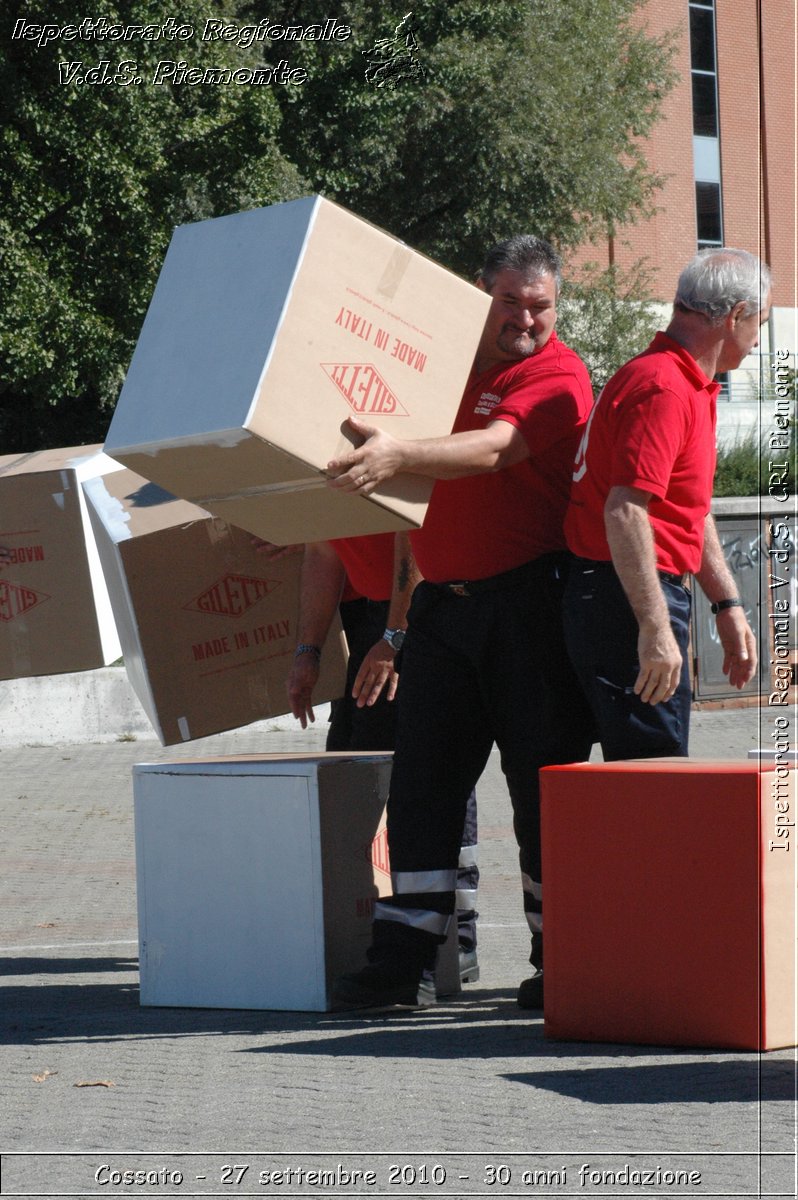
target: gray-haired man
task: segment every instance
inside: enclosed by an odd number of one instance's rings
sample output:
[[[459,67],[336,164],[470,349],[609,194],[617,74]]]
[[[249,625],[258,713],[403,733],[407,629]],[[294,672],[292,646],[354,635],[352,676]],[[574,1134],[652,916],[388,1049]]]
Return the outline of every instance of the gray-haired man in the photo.
[[[690,688],[687,655],[691,598],[685,582],[693,574],[711,603],[724,656],[723,669],[733,686],[744,687],[756,670],[755,642],[722,551],[710,509],[716,454],[715,441],[717,374],[736,368],[755,346],[770,306],[770,272],[756,257],[740,249],[721,249],[699,252],[679,277],[671,322],[646,351],[622,367],[604,388],[592,412],[577,455],[571,501],[564,525],[569,548],[576,558],[570,572],[564,604],[567,647],[594,714],[605,760],[688,754]]]

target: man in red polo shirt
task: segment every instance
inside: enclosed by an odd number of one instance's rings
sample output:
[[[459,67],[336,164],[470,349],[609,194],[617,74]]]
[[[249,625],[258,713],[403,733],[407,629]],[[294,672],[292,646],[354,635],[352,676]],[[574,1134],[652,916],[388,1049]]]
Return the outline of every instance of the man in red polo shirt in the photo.
[[[568,649],[594,713],[605,759],[688,754],[690,687],[687,653],[691,599],[685,583],[693,574],[711,603],[724,656],[723,669],[734,686],[742,688],[757,670],[755,642],[722,551],[710,509],[715,464],[716,374],[736,368],[758,343],[760,325],[767,319],[770,305],[769,269],[745,251],[722,249],[699,252],[679,277],[671,322],[643,353],[620,369],[603,390],[592,413],[577,455],[571,501],[564,525],[569,548],[575,556],[564,605]]]
[[[305,546],[301,580],[298,643],[287,687],[292,710],[304,729],[314,718],[311,696],[318,680],[321,651],[337,608],[347,637],[349,656],[344,695],[332,703],[331,721],[326,741],[326,751],[391,751],[395,747],[397,662],[405,634],[408,605],[420,577],[406,533],[384,533],[312,543]],[[479,980],[476,901],[479,877],[477,858],[477,800],[473,790],[468,799],[459,855],[456,894],[460,978],[462,983]]]
[[[566,553],[562,525],[569,494],[571,464],[593,400],[585,365],[554,334],[560,265],[553,248],[539,238],[521,234],[490,250],[478,283],[493,299],[452,435],[437,439],[402,441],[350,418],[351,425],[367,439],[356,451],[329,465],[333,486],[365,495],[396,472],[408,471],[436,478],[424,525],[409,535],[423,580],[416,588],[409,613],[398,694],[397,735],[388,812],[393,895],[377,903],[368,966],[338,982],[335,999],[342,1006],[430,1003],[420,983],[453,913],[458,847],[466,801],[497,744],[510,793],[521,868],[525,912],[532,934],[533,977],[520,985],[519,1004],[534,1009],[542,1004],[542,902],[539,832],[539,767],[587,758],[592,742],[592,721],[567,660],[561,626],[561,601]]]

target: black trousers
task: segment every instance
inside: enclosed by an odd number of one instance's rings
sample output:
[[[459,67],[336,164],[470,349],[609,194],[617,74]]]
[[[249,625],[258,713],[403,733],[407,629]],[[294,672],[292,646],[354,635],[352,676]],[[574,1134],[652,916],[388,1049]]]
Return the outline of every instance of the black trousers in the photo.
[[[331,722],[326,741],[327,751],[391,751],[395,746],[398,700],[388,701],[383,691],[373,706],[358,708],[352,697],[352,688],[365,655],[380,639],[386,627],[389,606],[388,602],[357,598],[340,604],[340,613],[349,648],[349,658],[344,696],[331,704]],[[468,798],[464,823],[461,824],[456,884],[457,900],[458,937],[462,949],[472,950],[476,945],[477,895],[479,876],[477,857],[478,829],[476,796],[472,789]]]
[[[341,603],[339,609],[349,649],[349,656],[344,696],[331,704],[331,721],[326,740],[326,751],[390,751],[394,748],[396,724],[396,702],[387,700],[383,691],[373,706],[358,708],[352,697],[352,689],[365,655],[381,638],[386,627],[389,606],[387,601],[373,601],[362,597]]]
[[[593,737],[592,719],[565,651],[561,612],[565,555],[547,556],[514,571],[456,590],[448,585],[420,583],[414,594],[402,656],[396,746],[388,810],[388,835],[394,894],[376,905],[375,918],[381,923],[396,922],[441,941],[454,907],[455,874],[467,800],[484,769],[494,743],[498,746],[513,808],[514,831],[518,843],[526,917],[533,932],[541,928],[542,894],[538,771],[541,767],[589,758]]]
[[[638,624],[612,563],[574,559],[564,603],[565,636],[571,657],[593,711],[604,758],[608,760],[688,755],[691,692],[688,654],[691,595],[688,589],[671,577],[659,577],[668,607],[671,627],[683,656],[681,679],[672,699],[653,705],[643,702],[634,693],[634,684],[639,671]]]

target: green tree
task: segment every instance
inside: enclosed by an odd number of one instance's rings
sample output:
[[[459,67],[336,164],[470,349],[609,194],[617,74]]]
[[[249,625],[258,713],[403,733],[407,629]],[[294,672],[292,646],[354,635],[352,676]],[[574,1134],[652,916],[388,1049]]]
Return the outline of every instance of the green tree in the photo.
[[[188,60],[193,67],[254,64],[259,54],[223,42],[181,41],[53,40],[46,44],[11,36],[17,20],[32,20],[29,4],[14,0],[4,8],[4,36],[0,52],[0,309],[0,447],[5,452],[102,439],[174,225],[295,196],[307,190],[277,144],[280,113],[271,87],[153,85],[153,73],[159,60]],[[110,25],[163,24],[164,5],[133,0],[101,7]],[[143,82],[65,83],[63,62],[83,62],[80,73],[104,60],[125,80],[139,78]],[[82,6],[63,1],[48,4],[44,20],[58,26],[79,25],[86,13]],[[177,23],[203,26],[205,5],[189,0],[181,6]],[[214,5],[214,16],[234,15],[234,6],[223,1]]]
[[[489,0],[419,0],[408,17],[407,8],[344,0],[336,15],[353,29],[347,40],[202,41],[198,33],[186,43],[52,40],[47,46],[10,36],[16,20],[31,18],[23,0],[6,5],[7,36],[0,51],[0,283],[5,301],[0,316],[0,447],[9,450],[102,439],[174,224],[321,191],[459,272],[472,275],[488,244],[522,228],[537,231],[565,250],[647,211],[658,183],[646,167],[643,146],[672,77],[667,43],[647,36],[632,21],[640,0]],[[157,61],[184,58],[194,67],[238,67],[285,58],[308,75],[301,86],[247,87],[150,83]],[[331,15],[326,0],[219,0],[210,12],[200,0],[187,0],[176,20],[200,30],[208,14],[239,23],[264,20],[307,28]],[[76,85],[59,81],[59,62],[82,59],[87,65],[134,60],[142,84]],[[165,22],[164,7],[150,0],[119,0],[102,8],[107,21],[127,25]],[[84,12],[71,0],[53,0],[45,20],[57,25],[80,23]],[[399,71],[374,71],[382,53],[396,52]]]
[[[349,0],[340,6],[340,17],[352,25],[352,38],[339,44],[303,41],[291,52],[309,73],[301,91],[281,92],[283,146],[313,186],[459,272],[473,273],[487,245],[520,229],[531,229],[565,248],[633,220],[649,209],[658,182],[646,165],[644,140],[658,116],[662,99],[673,80],[668,39],[650,37],[633,22],[640,0],[532,0],[528,3],[418,0],[396,40],[399,51],[411,33],[410,54],[418,68],[370,83],[365,74],[376,42],[390,38],[408,8]],[[322,20],[328,11],[324,0],[277,5],[257,0],[246,8],[252,16],[303,25]]]
[[[582,357],[588,368],[596,395],[619,367],[647,346],[662,323],[660,313],[651,301],[650,275],[642,261],[623,272],[616,266],[601,269],[594,263],[587,263],[576,278],[571,279],[567,272],[558,309],[558,333]]]

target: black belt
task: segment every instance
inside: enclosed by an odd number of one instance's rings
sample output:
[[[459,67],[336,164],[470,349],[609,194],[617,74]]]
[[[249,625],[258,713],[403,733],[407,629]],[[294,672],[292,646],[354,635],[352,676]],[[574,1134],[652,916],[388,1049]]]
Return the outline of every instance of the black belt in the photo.
[[[501,590],[520,585],[539,574],[547,567],[564,565],[567,561],[567,556],[560,552],[547,554],[513,569],[491,576],[475,580],[461,580],[432,583],[428,585],[449,594],[461,597],[468,597],[488,592]]]
[[[659,570],[658,573],[663,580],[679,586],[685,587],[689,577],[687,573],[678,575],[676,574]]]
[[[595,570],[601,568],[614,570],[613,562],[606,560],[590,560],[574,556],[574,562],[581,568],[591,570]],[[665,581],[675,585],[685,587],[690,573],[679,574],[658,570],[658,575]]]

